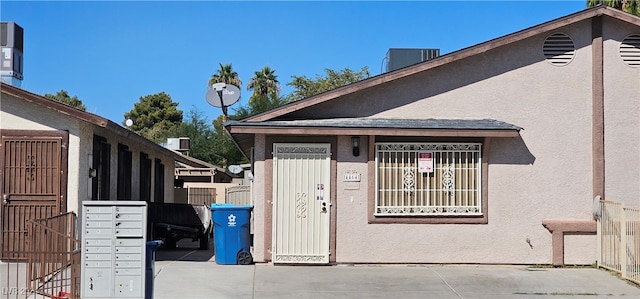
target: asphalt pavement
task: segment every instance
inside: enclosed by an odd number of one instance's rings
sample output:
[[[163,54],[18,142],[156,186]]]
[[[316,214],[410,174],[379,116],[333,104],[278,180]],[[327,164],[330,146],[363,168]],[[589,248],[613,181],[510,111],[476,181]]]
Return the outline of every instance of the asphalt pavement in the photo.
[[[613,273],[602,269],[588,268],[559,268],[516,265],[351,265],[311,266],[287,266],[268,264],[236,265],[220,265],[216,263],[213,250],[198,250],[196,243],[182,242],[177,249],[169,250],[161,248],[156,252],[154,267],[154,299],[241,298],[409,298],[621,298],[640,298],[640,287],[621,279]]]

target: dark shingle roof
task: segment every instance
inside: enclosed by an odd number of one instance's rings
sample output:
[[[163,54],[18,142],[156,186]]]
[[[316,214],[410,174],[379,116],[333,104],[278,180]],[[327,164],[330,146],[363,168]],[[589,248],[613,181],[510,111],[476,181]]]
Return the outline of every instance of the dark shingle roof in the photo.
[[[374,118],[337,118],[335,119],[322,119],[300,120],[251,122],[233,121],[226,122],[224,126],[236,126],[283,127],[316,127],[339,128],[383,128],[406,129],[439,129],[462,130],[513,130],[520,131],[522,128],[518,126],[504,122],[491,119],[396,119]]]

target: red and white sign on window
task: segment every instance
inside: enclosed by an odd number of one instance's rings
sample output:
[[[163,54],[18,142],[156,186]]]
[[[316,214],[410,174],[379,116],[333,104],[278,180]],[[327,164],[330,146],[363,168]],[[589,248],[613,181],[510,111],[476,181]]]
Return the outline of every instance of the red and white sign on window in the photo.
[[[419,152],[418,155],[418,171],[421,173],[432,173],[433,171],[433,152]]]

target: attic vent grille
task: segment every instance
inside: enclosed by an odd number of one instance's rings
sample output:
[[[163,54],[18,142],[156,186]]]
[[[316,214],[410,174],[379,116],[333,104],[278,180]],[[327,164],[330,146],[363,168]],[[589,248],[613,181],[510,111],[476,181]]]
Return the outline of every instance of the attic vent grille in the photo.
[[[640,67],[640,34],[635,34],[629,36],[622,41],[619,52],[622,59],[626,64],[632,67]]]
[[[557,66],[563,66],[569,64],[572,60],[574,56],[575,52],[575,48],[574,44],[572,40],[568,35],[561,33],[554,33],[546,38],[543,47],[543,52],[545,57],[550,64]]]

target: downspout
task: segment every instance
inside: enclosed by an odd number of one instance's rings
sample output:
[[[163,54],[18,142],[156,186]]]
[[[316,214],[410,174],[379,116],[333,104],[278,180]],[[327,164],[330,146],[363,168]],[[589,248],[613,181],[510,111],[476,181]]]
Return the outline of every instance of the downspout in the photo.
[[[600,196],[605,200],[605,151],[604,136],[605,132],[604,115],[604,100],[603,49],[602,26],[602,16],[597,16],[592,18],[592,109],[592,162],[593,170],[592,174],[593,180],[593,193],[591,199]]]

